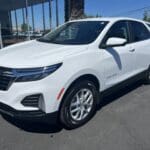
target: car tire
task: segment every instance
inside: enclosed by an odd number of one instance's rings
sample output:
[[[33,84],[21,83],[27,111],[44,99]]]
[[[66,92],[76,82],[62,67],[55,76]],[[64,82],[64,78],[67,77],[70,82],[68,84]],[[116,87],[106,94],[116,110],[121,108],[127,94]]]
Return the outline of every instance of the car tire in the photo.
[[[99,94],[93,82],[89,81],[83,81],[75,83],[68,91],[67,94],[64,98],[63,102],[60,109],[60,121],[66,129],[74,129],[79,127],[83,125],[91,119],[94,115],[96,111],[97,107],[97,102],[99,98]]]
[[[147,70],[145,82],[146,84],[150,84],[150,66],[148,70]]]

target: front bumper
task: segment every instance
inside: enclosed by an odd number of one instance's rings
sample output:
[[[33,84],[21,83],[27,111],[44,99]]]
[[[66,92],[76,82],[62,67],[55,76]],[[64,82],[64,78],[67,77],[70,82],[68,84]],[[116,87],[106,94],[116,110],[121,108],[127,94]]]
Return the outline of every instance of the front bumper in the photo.
[[[1,103],[0,104],[0,114],[9,116],[13,118],[21,120],[25,120],[35,122],[35,121],[38,122],[43,122],[52,124],[56,124],[57,122],[58,116],[58,112],[49,113],[47,114],[44,112],[40,110],[30,111],[20,111],[16,110],[5,104]]]
[[[0,89],[0,103],[2,103],[16,110],[27,111],[32,111],[41,110],[46,113],[46,114],[51,113],[58,111],[60,103],[60,101],[56,100],[57,98],[57,96],[62,86],[55,83],[55,79],[54,81],[50,78],[45,78],[45,79],[34,82],[29,82],[13,83],[9,89],[10,90],[5,91],[1,91]],[[38,95],[36,94],[41,94],[42,96],[42,98],[36,107],[28,106],[23,105],[22,102],[26,97],[33,95]]]

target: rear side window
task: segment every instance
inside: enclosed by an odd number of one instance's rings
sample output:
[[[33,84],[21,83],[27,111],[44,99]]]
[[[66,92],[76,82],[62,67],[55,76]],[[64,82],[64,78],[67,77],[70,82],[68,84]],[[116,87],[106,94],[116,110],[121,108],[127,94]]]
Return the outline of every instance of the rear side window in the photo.
[[[131,28],[132,34],[132,42],[137,42],[149,39],[150,37],[150,33],[146,27],[145,26],[145,25],[139,22],[134,21],[130,21]]]

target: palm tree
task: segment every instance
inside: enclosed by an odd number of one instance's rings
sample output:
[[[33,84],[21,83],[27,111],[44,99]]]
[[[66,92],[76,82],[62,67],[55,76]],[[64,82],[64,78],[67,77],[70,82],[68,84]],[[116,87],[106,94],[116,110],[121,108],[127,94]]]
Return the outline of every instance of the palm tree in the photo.
[[[82,18],[84,15],[84,0],[65,0],[65,21],[67,21],[71,19],[71,20],[76,19]]]

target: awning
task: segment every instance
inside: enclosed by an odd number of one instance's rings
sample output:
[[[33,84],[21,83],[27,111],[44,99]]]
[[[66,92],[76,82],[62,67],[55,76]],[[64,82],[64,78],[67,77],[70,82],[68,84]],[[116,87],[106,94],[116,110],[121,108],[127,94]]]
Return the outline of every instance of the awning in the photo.
[[[14,9],[24,8],[26,5],[26,0],[0,0],[0,10],[3,11],[16,10]],[[28,6],[39,4],[43,2],[47,2],[50,0],[28,0]]]

